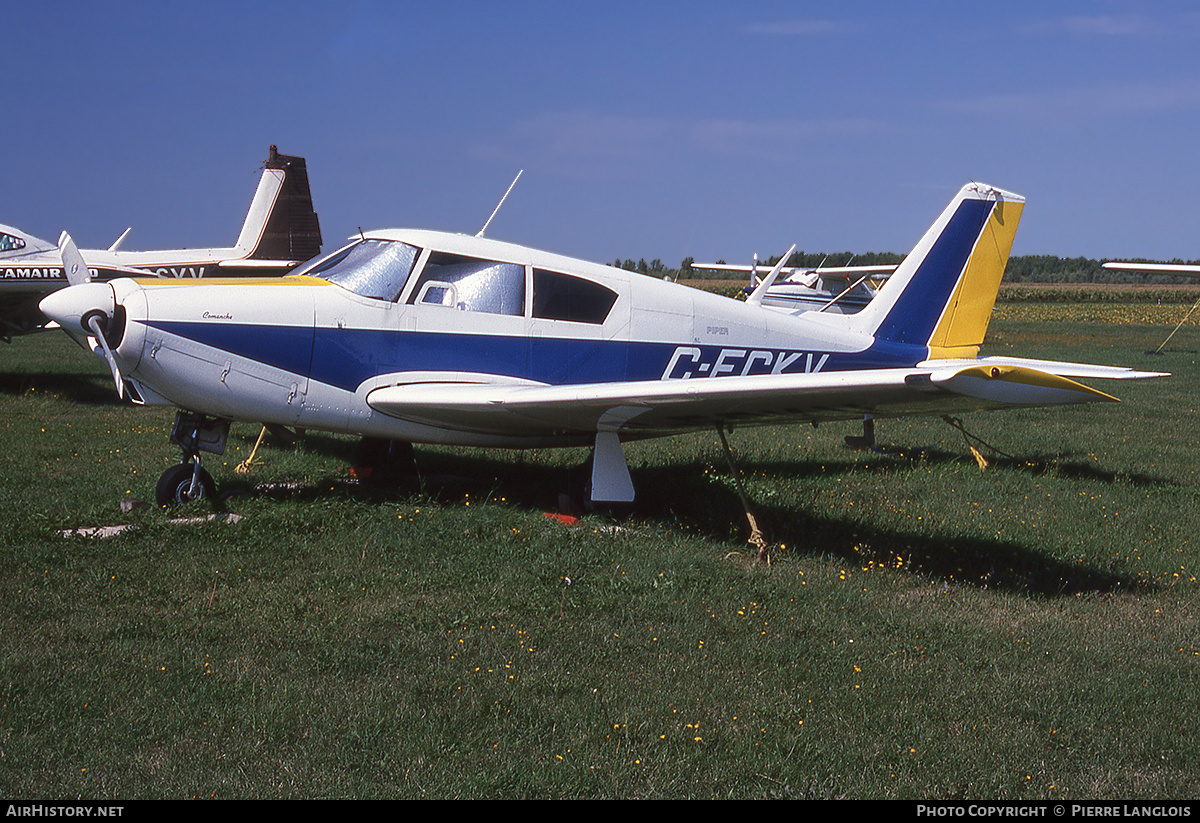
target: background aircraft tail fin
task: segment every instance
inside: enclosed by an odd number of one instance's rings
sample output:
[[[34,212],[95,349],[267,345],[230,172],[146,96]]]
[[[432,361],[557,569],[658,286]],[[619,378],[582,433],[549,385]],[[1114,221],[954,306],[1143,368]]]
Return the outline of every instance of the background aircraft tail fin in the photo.
[[[237,242],[236,247],[246,259],[304,261],[318,254],[322,243],[318,219],[313,207],[305,158],[279,154],[275,146],[270,146],[270,157],[264,163],[262,176]]]
[[[856,329],[886,341],[928,346],[930,359],[975,358],[984,338],[1024,204],[1024,197],[985,185],[972,183],[964,186],[867,307],[851,318]]]

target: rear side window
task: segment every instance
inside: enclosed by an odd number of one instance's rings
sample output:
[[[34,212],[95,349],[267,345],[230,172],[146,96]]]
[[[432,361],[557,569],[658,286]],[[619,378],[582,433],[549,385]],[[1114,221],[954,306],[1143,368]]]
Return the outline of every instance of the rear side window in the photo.
[[[617,294],[603,285],[578,277],[535,268],[533,274],[533,317],[538,318],[596,324],[603,324],[617,299]]]

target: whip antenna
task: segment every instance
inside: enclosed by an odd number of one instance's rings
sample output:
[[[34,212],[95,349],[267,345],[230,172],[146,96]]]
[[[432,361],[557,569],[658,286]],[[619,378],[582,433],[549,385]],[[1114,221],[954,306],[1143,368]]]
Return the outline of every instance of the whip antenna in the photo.
[[[482,228],[475,236],[478,237],[483,237],[486,230],[518,181],[524,170],[520,170],[514,179]]]

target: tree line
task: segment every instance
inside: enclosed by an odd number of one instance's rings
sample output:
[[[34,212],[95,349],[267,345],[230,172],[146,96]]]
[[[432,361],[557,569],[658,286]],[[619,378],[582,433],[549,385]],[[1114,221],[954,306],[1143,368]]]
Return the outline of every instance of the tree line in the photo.
[[[1108,284],[1181,283],[1180,279],[1167,275],[1114,271],[1102,268],[1106,260],[1081,257],[1065,258],[1048,255],[1010,256],[1004,278],[1004,283],[1087,283]],[[787,266],[809,268],[860,265],[897,265],[904,259],[903,254],[872,252],[858,254],[847,252],[829,254],[798,251],[790,256]],[[673,279],[742,279],[735,275],[696,268],[694,258],[688,256],[676,267],[667,267],[660,258],[649,261],[618,258],[611,266],[652,276]],[[760,270],[766,273],[779,261],[779,255],[759,261]],[[1150,261],[1142,259],[1134,262],[1159,262],[1200,265],[1200,261]],[[725,260],[711,261],[723,265]]]

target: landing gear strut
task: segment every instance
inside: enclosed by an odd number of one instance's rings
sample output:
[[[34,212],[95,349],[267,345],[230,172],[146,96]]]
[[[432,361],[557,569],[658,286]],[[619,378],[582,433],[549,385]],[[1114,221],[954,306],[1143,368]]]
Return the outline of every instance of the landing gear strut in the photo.
[[[869,449],[873,448],[875,444],[874,423],[872,415],[868,413],[864,415],[863,422],[863,434],[861,437],[857,436],[845,436],[845,442],[848,447],[858,449]]]
[[[170,441],[180,446],[183,456],[182,461],[168,469],[160,478],[156,486],[156,503],[160,506],[179,505],[202,499],[213,499],[215,495],[215,484],[211,476],[201,465],[200,452],[205,451],[223,455],[229,429],[229,422],[183,412],[178,412],[172,429]]]

